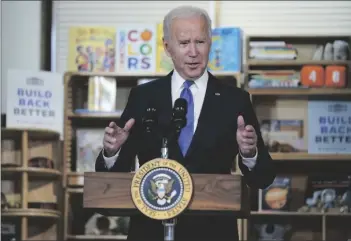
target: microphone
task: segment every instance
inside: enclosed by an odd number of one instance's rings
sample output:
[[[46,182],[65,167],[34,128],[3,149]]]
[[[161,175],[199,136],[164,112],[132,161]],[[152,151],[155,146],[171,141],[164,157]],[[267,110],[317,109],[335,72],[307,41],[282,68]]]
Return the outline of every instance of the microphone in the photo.
[[[157,109],[153,107],[148,107],[146,110],[145,115],[142,121],[144,128],[147,133],[149,133],[153,131],[155,126],[157,125]]]
[[[184,126],[186,126],[187,121],[186,117],[187,109],[187,101],[183,98],[178,98],[175,102],[173,109],[173,116],[172,120],[176,133],[179,133]]]

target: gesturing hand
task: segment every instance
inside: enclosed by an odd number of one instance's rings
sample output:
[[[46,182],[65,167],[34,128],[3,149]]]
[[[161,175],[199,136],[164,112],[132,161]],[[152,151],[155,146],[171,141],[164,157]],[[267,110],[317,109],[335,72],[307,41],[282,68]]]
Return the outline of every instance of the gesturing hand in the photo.
[[[256,132],[253,126],[249,125],[245,126],[245,122],[242,116],[239,116],[237,120],[237,131],[236,135],[238,144],[241,154],[245,157],[254,157],[256,153],[257,141],[257,137]]]
[[[119,127],[115,122],[111,122],[108,127],[105,128],[105,132],[103,142],[103,147],[105,152],[105,156],[106,154],[108,158],[116,154],[120,148],[127,139],[129,135],[129,132],[133,125],[134,125],[135,121],[134,119],[130,119],[125,125],[124,128]]]

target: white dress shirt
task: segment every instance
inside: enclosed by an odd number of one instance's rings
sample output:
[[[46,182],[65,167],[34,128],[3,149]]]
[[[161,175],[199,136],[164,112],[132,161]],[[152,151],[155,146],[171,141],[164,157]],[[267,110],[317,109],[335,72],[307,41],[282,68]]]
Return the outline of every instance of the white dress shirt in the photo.
[[[193,96],[194,106],[194,132],[195,132],[202,107],[204,100],[205,95],[209,76],[207,71],[206,70],[202,76],[199,79],[195,80],[193,85],[189,86]],[[175,69],[172,76],[171,84],[172,94],[172,103],[174,104],[175,100],[179,98],[182,90],[183,90],[183,84],[185,81],[178,73]],[[242,157],[243,162],[250,170],[255,166],[257,157],[257,150],[255,157],[251,158],[246,158]],[[115,155],[111,157],[107,157],[103,156],[107,168],[110,169],[114,164],[119,154],[119,150]],[[233,135],[237,135],[234,132]]]

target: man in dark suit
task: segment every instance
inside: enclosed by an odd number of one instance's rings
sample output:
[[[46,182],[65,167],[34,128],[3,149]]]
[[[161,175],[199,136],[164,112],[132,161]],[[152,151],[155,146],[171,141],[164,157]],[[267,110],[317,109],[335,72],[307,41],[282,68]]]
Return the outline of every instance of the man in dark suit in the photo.
[[[135,156],[141,165],[161,155],[161,139],[154,135],[147,135],[143,130],[142,119],[147,107],[155,107],[158,112],[157,117],[158,125],[163,129],[170,125],[173,105],[176,99],[182,97],[188,101],[187,125],[183,128],[178,140],[174,140],[169,143],[169,158],[181,163],[192,173],[230,174],[235,157],[239,154],[239,166],[248,186],[255,189],[264,188],[270,185],[275,177],[271,158],[263,143],[258,122],[251,103],[249,94],[241,89],[223,84],[207,71],[208,58],[211,45],[211,22],[206,12],[200,9],[192,7],[179,7],[167,14],[164,20],[164,46],[167,53],[172,59],[174,64],[174,70],[166,76],[136,87],[131,90],[126,107],[118,123],[112,122],[106,128],[103,142],[104,147],[96,161],[96,171],[129,172],[133,170]],[[235,217],[226,217],[212,216],[208,217],[186,216],[180,215],[177,220],[175,237],[177,241],[196,240],[229,240],[234,241],[238,239],[237,224]],[[136,215],[131,218],[128,240],[139,241],[163,241],[163,227],[161,221],[152,220],[142,215]]]

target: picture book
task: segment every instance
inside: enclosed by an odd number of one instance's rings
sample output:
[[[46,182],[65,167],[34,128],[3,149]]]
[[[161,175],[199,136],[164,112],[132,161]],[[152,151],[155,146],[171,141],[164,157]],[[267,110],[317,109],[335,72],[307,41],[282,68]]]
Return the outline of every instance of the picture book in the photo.
[[[208,70],[213,71],[240,72],[242,63],[242,32],[240,28],[232,28],[227,27],[223,28],[214,28],[212,31],[212,45],[209,56]]]
[[[89,78],[88,91],[88,110],[90,111],[107,112],[111,112],[116,110],[117,93],[117,86],[116,79],[102,76],[95,76]]]
[[[297,152],[304,151],[303,123],[303,120],[284,120],[266,119],[261,121],[261,133],[265,144],[270,152]]]
[[[173,64],[172,59],[168,56],[167,55],[164,49],[163,42],[163,24],[161,23],[160,22],[157,26],[157,46],[156,65],[156,72],[159,73],[166,73],[170,72],[173,68]]]
[[[71,27],[69,30],[69,41],[68,66],[68,71],[91,72],[115,72],[115,41],[116,29],[113,27],[81,27]]]
[[[289,209],[289,203],[291,196],[291,178],[286,177],[278,176],[268,188],[261,190],[259,190],[259,211],[263,210],[276,211],[288,211]]]
[[[76,129],[76,146],[77,150],[76,167],[76,171],[81,173],[86,172],[90,172],[95,171],[95,163],[96,159],[103,147],[103,143],[104,129],[96,128],[92,129]]]

